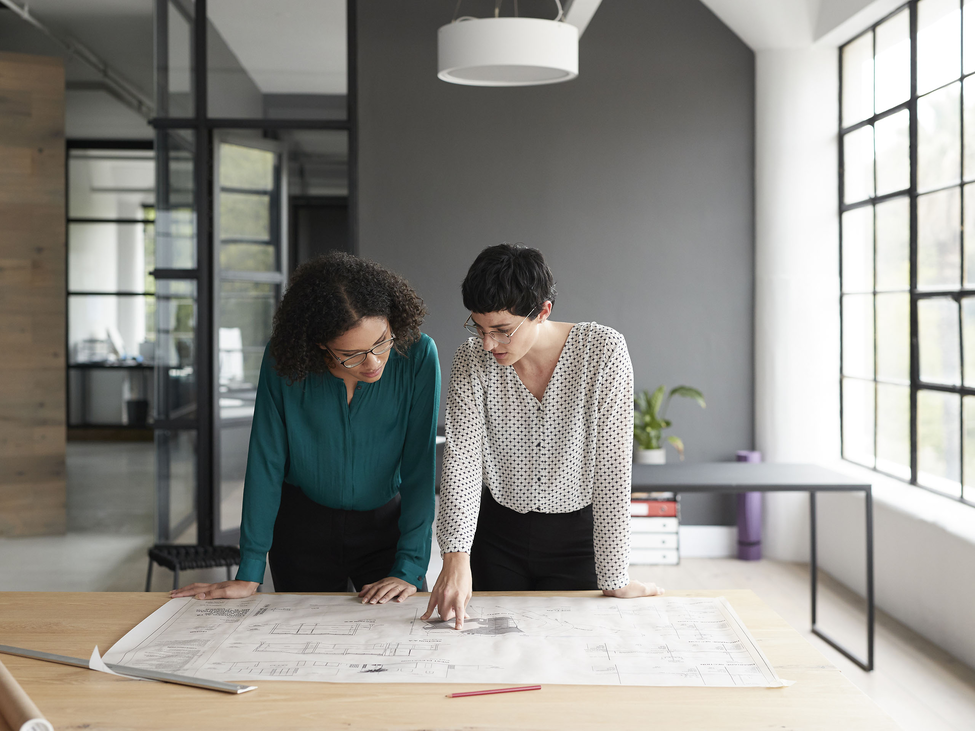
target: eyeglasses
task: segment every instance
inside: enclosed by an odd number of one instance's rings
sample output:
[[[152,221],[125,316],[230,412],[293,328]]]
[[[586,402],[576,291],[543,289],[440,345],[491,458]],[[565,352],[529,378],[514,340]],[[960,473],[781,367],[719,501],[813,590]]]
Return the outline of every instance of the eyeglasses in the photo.
[[[512,338],[521,326],[534,312],[534,307],[529,314],[522,320],[516,328],[509,333],[501,331],[485,331],[472,320],[473,313],[468,317],[464,324],[464,328],[470,333],[482,339],[486,337],[490,337],[497,342],[504,344],[510,343]]]
[[[326,348],[329,353],[344,367],[348,369],[356,367],[362,364],[370,353],[378,356],[383,355],[390,351],[396,338],[393,336],[379,343],[369,350],[354,354],[341,361],[326,345]]]

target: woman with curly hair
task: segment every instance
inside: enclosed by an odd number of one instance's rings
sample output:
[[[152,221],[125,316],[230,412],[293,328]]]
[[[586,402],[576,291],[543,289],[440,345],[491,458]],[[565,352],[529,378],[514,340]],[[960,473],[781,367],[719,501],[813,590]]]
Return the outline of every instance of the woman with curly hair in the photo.
[[[263,580],[266,556],[277,591],[345,591],[350,579],[365,604],[407,599],[422,584],[429,560],[434,509],[435,443],[441,381],[435,342],[419,329],[426,311],[420,298],[405,280],[381,266],[334,251],[296,269],[276,316],[261,368],[245,476],[240,544],[241,561],[235,580],[213,584],[193,584],[173,592],[172,597],[237,598],[252,595]]]

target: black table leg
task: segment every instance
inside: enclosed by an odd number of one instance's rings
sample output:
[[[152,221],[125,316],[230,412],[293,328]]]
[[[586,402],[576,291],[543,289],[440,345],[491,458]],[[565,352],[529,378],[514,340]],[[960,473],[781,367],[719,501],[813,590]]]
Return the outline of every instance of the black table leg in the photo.
[[[817,617],[817,589],[818,571],[817,548],[817,526],[816,495],[815,491],[809,491],[810,503],[809,507],[810,515],[810,572],[811,594],[811,625],[815,633]]]
[[[812,632],[865,671],[872,671],[874,666],[874,629],[875,619],[873,553],[873,510],[871,489],[869,485],[865,491],[866,535],[866,551],[867,637],[867,661],[862,660],[825,634],[816,626],[817,600],[816,501],[816,491],[810,490],[810,521],[811,543],[810,561],[811,581],[811,608]]]

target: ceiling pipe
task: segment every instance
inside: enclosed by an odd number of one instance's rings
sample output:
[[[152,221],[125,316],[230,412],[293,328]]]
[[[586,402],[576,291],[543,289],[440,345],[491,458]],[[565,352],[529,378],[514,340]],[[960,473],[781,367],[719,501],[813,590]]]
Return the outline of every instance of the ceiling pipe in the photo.
[[[110,94],[147,120],[154,117],[154,104],[137,88],[128,81],[116,73],[96,54],[76,40],[61,37],[34,17],[26,6],[21,7],[13,0],[0,0],[0,4],[6,7],[46,35],[73,56],[90,67],[101,76]]]

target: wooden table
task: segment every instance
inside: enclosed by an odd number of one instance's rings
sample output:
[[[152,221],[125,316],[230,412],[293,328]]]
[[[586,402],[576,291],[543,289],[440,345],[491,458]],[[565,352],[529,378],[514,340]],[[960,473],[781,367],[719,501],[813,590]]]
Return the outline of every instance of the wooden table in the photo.
[[[810,541],[811,631],[867,672],[874,669],[875,618],[872,484],[816,465],[796,464],[724,462],[718,463],[656,465],[634,465],[632,479],[633,491],[707,492],[713,493],[774,492],[808,492],[810,501]],[[866,657],[861,658],[835,640],[817,625],[817,526],[816,495],[820,492],[863,492],[865,497],[866,624]]]
[[[445,698],[446,693],[488,687],[439,684],[349,684],[248,680],[259,689],[238,697],[169,684],[142,682],[61,665],[0,654],[0,658],[57,729],[315,729],[338,728],[373,729],[559,729],[638,729],[659,728],[700,729],[844,729],[897,731],[898,726],[815,649],[751,591],[673,591],[672,596],[726,596],[782,678],[797,681],[792,687],[777,689],[545,685],[541,691],[454,699]],[[168,600],[168,593],[28,593],[0,592],[0,643],[78,657],[88,657],[96,643],[103,653],[129,630]],[[595,596],[595,592],[528,592],[514,595]]]

